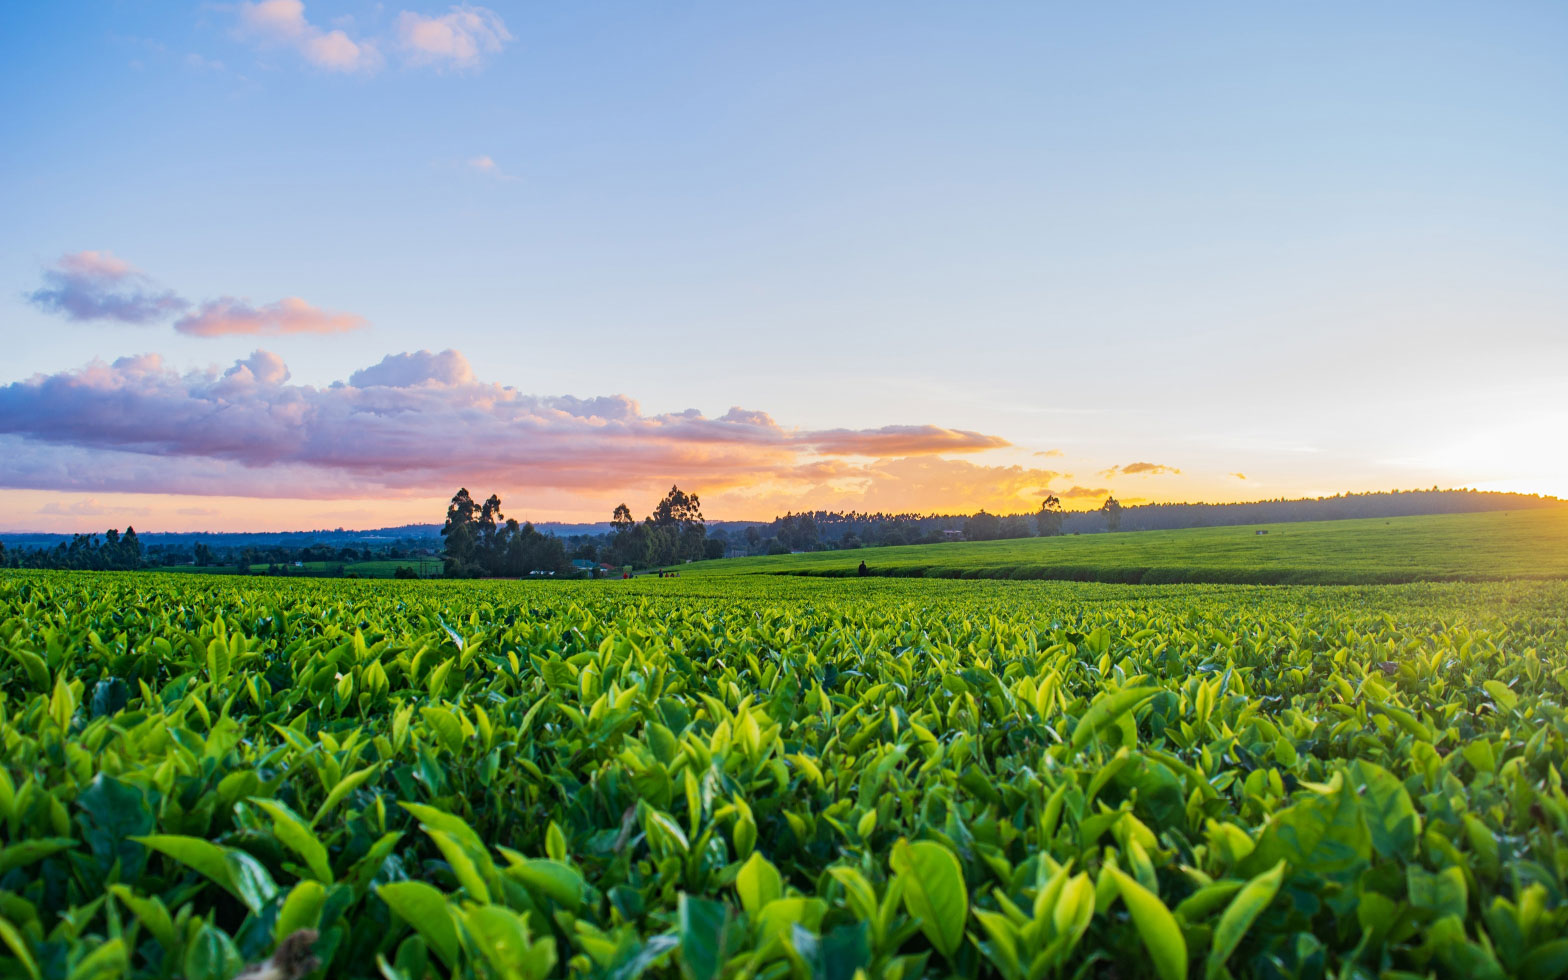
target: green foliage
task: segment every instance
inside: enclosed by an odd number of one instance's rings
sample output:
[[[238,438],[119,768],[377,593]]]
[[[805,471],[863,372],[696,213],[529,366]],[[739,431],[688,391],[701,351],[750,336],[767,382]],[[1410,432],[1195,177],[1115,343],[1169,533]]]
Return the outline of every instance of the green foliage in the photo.
[[[229,980],[294,934],[313,935],[320,977],[406,980],[590,978],[1153,977],[1560,977],[1568,970],[1568,801],[1560,777],[1568,756],[1568,586],[1558,583],[1290,589],[726,578],[549,583],[290,580],[43,572],[0,577],[0,978],[36,980]]]

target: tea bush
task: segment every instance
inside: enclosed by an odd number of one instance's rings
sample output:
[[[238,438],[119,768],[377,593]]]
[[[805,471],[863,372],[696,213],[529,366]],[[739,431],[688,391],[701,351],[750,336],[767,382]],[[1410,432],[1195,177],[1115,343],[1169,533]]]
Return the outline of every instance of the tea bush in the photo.
[[[1568,972],[1568,804],[1561,781],[1568,727],[1568,585],[1521,584],[1291,589],[893,580],[701,579],[566,583],[293,581],[100,573],[0,575],[0,975],[31,980],[228,979],[294,935],[330,978],[939,977],[1556,977]]]

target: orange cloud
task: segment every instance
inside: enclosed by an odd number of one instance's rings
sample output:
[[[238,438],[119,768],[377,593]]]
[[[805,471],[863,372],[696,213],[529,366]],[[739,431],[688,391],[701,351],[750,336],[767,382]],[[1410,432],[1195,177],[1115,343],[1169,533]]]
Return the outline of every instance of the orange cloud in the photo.
[[[933,456],[877,459],[861,465],[831,461],[793,468],[759,487],[738,488],[732,492],[704,492],[703,499],[711,502],[715,512],[769,516],[791,510],[825,509],[876,512],[971,512],[982,508],[1003,514],[1037,510],[1051,481],[1062,475],[1053,471],[1017,466],[988,465]]]
[[[1181,474],[1181,469],[1170,466],[1145,462],[1136,462],[1121,466],[1114,466],[1099,473],[1102,478],[1110,479],[1118,474],[1124,475],[1144,475]]]

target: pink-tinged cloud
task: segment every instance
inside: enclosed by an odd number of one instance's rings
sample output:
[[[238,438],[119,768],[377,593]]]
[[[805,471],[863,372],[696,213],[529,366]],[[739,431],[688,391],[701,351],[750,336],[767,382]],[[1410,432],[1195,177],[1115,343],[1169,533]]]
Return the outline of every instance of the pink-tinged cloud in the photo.
[[[295,51],[308,63],[328,71],[347,73],[376,71],[383,61],[375,41],[353,39],[343,30],[324,30],[307,20],[302,0],[258,0],[258,2],[241,2],[238,7],[238,32],[241,37],[266,45],[287,47]]]
[[[813,433],[814,446],[818,452],[827,455],[848,455],[887,457],[956,452],[973,452],[1010,446],[1008,440],[967,430],[948,429],[930,425],[917,426],[895,425],[872,430],[831,430]]]
[[[350,376],[349,384],[357,388],[387,387],[406,388],[426,384],[436,384],[446,386],[472,384],[475,380],[472,369],[465,357],[455,350],[448,349],[436,354],[426,350],[388,355],[377,364],[355,372]]]
[[[495,159],[488,155],[480,155],[466,160],[466,167],[472,172],[497,181],[506,182],[514,182],[519,180],[520,178],[512,174],[507,173]]]
[[[481,65],[484,55],[498,53],[505,43],[514,39],[499,15],[485,7],[463,4],[452,7],[448,13],[438,16],[426,16],[410,11],[401,12],[394,23],[398,46],[410,64],[472,68]]]
[[[764,484],[802,487],[831,480],[907,481],[909,472],[925,473],[932,483],[944,471],[930,453],[990,447],[1001,440],[927,425],[815,432],[783,427],[765,413],[736,408],[715,419],[696,410],[648,416],[626,396],[537,396],[479,380],[463,355],[452,351],[394,354],[327,388],[290,384],[287,366],[274,354],[260,350],[222,370],[178,372],[152,354],[90,364],[82,370],[39,376],[0,387],[0,487],[307,498],[448,492],[457,485],[567,489],[584,493],[697,481],[705,492]],[[879,460],[869,466],[832,465],[838,449],[890,449],[922,460]],[[974,470],[996,487],[1003,478],[1043,487],[1057,473],[996,467]]]
[[[83,516],[106,516],[114,514],[140,512],[140,508],[104,505],[94,498],[82,500],[67,504],[51,502],[40,507],[36,512],[41,515],[66,516],[78,517]]]
[[[1100,477],[1109,479],[1118,475],[1143,475],[1147,476],[1169,474],[1179,475],[1182,471],[1176,467],[1146,462],[1135,462],[1122,466],[1114,466],[1099,473]]]
[[[79,321],[109,320],[133,324],[156,322],[184,311],[190,304],[171,291],[158,287],[142,272],[107,251],[83,251],[64,255],[43,273],[44,285],[28,295],[28,301],[41,309]]]
[[[351,331],[368,325],[366,319],[354,314],[322,310],[297,297],[288,297],[274,303],[256,307],[230,296],[202,303],[198,309],[175,322],[174,330],[188,335],[206,337],[233,335],[327,334]]]

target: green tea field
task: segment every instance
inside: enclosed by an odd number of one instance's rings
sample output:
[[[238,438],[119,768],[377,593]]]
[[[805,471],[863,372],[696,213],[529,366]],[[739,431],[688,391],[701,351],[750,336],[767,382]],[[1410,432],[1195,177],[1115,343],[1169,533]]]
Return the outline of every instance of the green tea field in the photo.
[[[1568,578],[1568,507],[1521,511],[1238,526],[874,548],[700,562],[683,567],[684,574],[782,574],[852,576],[862,560],[874,575],[956,578],[1039,579],[1139,583],[1344,584]]]
[[[558,978],[1247,978],[1559,977],[1568,973],[1568,711],[1568,582],[1327,587],[1172,586],[740,576],[555,583],[286,580],[182,574],[0,573],[0,976],[30,980],[227,980],[278,953],[255,977],[511,980]]]

